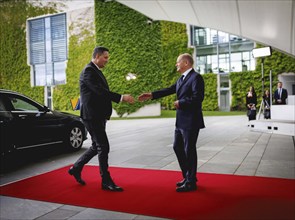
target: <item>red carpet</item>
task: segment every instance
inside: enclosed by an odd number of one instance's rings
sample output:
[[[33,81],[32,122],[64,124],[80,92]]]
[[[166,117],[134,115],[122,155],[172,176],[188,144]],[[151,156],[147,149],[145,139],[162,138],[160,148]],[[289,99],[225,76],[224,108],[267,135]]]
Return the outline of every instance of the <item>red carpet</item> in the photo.
[[[181,172],[173,171],[154,170],[125,168],[109,168],[115,182],[124,188],[125,192],[111,192],[101,190],[100,183],[99,171],[97,166],[86,166],[83,171],[83,179],[87,182],[87,186],[82,186],[75,182],[72,176],[67,174],[68,167],[66,167],[0,187],[1,195],[72,205],[116,211],[174,219],[227,219],[246,219],[257,219],[261,220],[268,219],[295,219],[295,180],[285,179],[242,176],[199,173],[198,191],[186,193],[179,193],[175,192],[175,183],[181,179]]]

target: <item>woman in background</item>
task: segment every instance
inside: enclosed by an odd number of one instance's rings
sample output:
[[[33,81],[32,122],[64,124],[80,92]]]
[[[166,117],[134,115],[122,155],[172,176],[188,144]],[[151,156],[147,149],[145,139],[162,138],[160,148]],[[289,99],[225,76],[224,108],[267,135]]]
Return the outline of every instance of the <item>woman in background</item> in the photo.
[[[263,95],[264,109],[264,118],[266,119],[270,119],[270,104],[271,106],[270,99],[270,94],[269,90],[265,90],[264,97]]]
[[[255,90],[253,86],[250,86],[249,90],[246,95],[246,106],[248,110],[247,113],[247,115],[249,119],[249,121],[252,120],[256,120],[256,110],[257,100],[257,96]]]

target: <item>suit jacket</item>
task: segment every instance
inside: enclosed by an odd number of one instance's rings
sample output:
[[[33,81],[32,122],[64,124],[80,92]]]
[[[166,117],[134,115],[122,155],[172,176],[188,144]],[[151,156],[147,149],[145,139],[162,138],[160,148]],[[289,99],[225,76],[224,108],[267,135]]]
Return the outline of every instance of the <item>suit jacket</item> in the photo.
[[[279,94],[278,90],[279,89],[275,90],[274,96],[275,102],[277,104],[286,104],[286,99],[288,98],[288,94],[286,89],[282,88],[281,98],[280,98]],[[279,103],[277,101],[278,99],[282,99],[280,100],[283,102]]]
[[[120,102],[121,96],[120,94],[116,93],[110,91],[108,84],[102,72],[98,69],[94,63],[90,62],[82,71],[80,75],[80,90],[81,110],[80,112],[81,118],[85,120],[98,119],[102,120],[109,119],[112,113],[112,101],[116,102]]]
[[[153,99],[157,99],[163,97],[176,93],[177,97],[177,100],[179,100],[179,109],[177,109],[176,118],[176,127],[181,129],[192,130],[200,129],[205,127],[204,122],[202,111],[202,102],[204,98],[204,86],[205,88],[203,77],[192,69],[185,78],[181,84],[180,79],[173,85],[170,87],[156,91],[152,92]]]

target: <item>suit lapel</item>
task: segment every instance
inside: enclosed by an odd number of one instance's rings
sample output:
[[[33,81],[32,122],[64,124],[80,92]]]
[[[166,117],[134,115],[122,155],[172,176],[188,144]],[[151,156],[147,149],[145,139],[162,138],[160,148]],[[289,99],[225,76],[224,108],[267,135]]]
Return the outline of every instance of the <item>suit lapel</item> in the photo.
[[[182,82],[181,84],[179,79],[177,82],[177,86],[178,85],[177,91],[188,81],[191,76],[191,74],[194,70],[193,68],[186,76]]]
[[[106,87],[109,88],[108,85],[107,81],[101,70],[100,70],[95,66],[97,65],[94,65],[91,61],[91,66],[93,66],[95,70],[98,75],[102,80]]]

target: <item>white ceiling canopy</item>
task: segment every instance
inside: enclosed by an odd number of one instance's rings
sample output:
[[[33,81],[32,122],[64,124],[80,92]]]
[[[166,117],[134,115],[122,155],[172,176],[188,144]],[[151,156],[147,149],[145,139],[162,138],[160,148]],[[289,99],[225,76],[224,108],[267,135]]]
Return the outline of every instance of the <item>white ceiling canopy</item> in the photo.
[[[290,55],[295,56],[295,0],[208,0],[115,0],[141,13],[154,20],[162,20],[178,22],[197,26],[211,28],[247,38],[252,40],[277,49]]]

